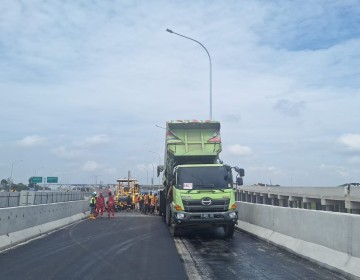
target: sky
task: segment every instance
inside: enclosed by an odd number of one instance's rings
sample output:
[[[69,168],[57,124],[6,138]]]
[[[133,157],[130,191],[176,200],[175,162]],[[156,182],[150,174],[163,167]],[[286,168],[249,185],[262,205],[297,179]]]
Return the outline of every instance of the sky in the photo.
[[[155,173],[154,183],[159,183],[155,167],[164,160],[165,132],[163,128],[168,120],[208,120],[212,110],[212,119],[221,122],[222,150],[220,157],[226,164],[245,168],[244,185],[262,183],[286,186],[335,186],[348,182],[360,182],[360,0],[289,0],[159,1],[100,1],[1,0],[0,8],[0,179],[12,178],[15,183],[27,183],[31,176],[58,176],[61,184],[100,183],[115,184],[117,178],[127,178],[128,172],[142,184],[150,184]],[[212,64],[212,106],[210,107],[210,63],[206,52],[198,43],[167,32],[167,28],[204,44],[210,55]]]

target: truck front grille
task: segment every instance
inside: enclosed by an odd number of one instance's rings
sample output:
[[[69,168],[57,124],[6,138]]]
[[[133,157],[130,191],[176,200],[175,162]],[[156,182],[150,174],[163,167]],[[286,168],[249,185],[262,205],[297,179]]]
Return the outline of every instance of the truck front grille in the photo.
[[[212,199],[210,205],[203,205],[202,200],[202,199],[191,200],[183,199],[183,204],[186,212],[221,212],[228,211],[230,199]]]

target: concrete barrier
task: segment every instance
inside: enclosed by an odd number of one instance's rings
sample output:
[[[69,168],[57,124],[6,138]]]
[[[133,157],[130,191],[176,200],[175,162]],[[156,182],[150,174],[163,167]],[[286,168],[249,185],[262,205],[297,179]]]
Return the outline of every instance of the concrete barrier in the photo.
[[[14,207],[19,205],[20,192],[0,192],[0,208],[9,207]]]
[[[237,206],[239,210],[239,228],[301,256],[316,262],[331,269],[339,271],[346,275],[357,279],[360,278],[360,216],[342,213],[280,207],[242,202],[237,202]]]
[[[36,237],[86,217],[89,206],[88,200],[81,200],[79,201],[74,201],[49,204],[14,207],[2,208],[0,210],[0,250],[8,248],[32,238]]]
[[[74,201],[79,200],[83,200],[85,196],[85,193],[78,191],[72,191],[68,192],[60,191],[21,191],[20,196],[20,206],[31,205],[48,204],[60,202]]]
[[[48,204],[60,202],[75,201],[80,200],[84,200],[87,195],[85,192],[75,191],[30,191],[24,190],[20,192],[0,192],[0,208],[21,206],[32,205]]]

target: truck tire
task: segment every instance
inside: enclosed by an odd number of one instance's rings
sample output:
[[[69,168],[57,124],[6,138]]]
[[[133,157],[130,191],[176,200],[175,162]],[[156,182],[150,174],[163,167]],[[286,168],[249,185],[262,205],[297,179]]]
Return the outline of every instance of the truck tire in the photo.
[[[171,227],[171,217],[170,204],[166,204],[166,209],[165,218],[165,222],[168,227]]]
[[[235,226],[232,224],[228,224],[230,225],[225,225],[224,228],[224,234],[225,238],[228,238],[233,237],[234,233]]]
[[[175,224],[171,224],[170,228],[169,229],[172,237],[177,237],[179,236],[178,231],[177,225]]]

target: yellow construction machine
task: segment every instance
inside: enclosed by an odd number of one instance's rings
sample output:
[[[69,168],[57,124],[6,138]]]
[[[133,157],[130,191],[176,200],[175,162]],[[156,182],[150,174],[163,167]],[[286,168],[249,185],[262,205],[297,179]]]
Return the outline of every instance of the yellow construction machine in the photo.
[[[139,194],[140,190],[139,182],[135,179],[126,178],[124,179],[117,179],[118,184],[115,193],[115,200],[116,210],[123,210],[129,207],[130,205],[130,209],[134,209],[134,200],[135,194]],[[130,199],[128,198],[130,195]]]

